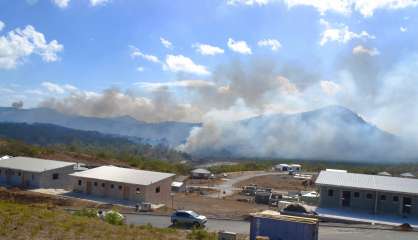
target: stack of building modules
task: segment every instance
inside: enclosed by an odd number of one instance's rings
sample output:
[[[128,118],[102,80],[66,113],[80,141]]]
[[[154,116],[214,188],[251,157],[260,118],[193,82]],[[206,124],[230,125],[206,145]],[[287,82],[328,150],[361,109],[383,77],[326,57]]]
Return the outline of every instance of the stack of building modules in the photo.
[[[294,240],[318,240],[318,219],[314,218],[299,217],[286,215],[281,215],[280,213],[272,211],[265,211],[259,213],[251,214],[252,218],[251,220],[250,233],[250,240],[255,240],[259,236],[267,237],[271,239]]]

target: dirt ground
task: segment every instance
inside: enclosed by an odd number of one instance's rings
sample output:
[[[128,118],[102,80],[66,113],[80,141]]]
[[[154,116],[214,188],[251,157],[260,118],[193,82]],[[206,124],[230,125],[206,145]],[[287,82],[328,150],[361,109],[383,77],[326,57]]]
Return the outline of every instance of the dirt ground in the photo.
[[[309,185],[309,181],[306,180],[296,179],[291,176],[287,175],[269,175],[265,176],[260,176],[245,180],[238,183],[233,186],[237,187],[241,187],[252,184],[255,184],[260,187],[271,188],[275,190],[282,191],[304,191],[315,190],[314,186]]]
[[[190,209],[198,212],[209,217],[229,218],[236,219],[241,219],[247,217],[249,213],[259,212],[270,208],[266,205],[262,205],[253,203],[241,202],[234,199],[220,199],[203,196],[196,194],[189,194],[177,193],[174,198],[174,208],[181,209]]]
[[[188,179],[187,178],[186,185],[204,186],[214,186],[220,184],[224,182],[225,181],[219,178],[209,179],[190,179],[192,178]]]

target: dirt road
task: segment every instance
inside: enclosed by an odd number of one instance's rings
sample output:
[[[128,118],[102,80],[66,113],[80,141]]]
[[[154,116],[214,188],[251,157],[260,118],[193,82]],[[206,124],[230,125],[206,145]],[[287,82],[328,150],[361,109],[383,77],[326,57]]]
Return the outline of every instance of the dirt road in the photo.
[[[418,232],[404,232],[387,230],[355,228],[342,224],[337,226],[328,226],[320,225],[319,230],[319,240],[350,240],[354,239],[371,240],[379,239],[380,240],[418,240]],[[241,234],[249,234],[250,223],[246,221],[237,221],[225,220],[209,219],[206,225],[206,229],[210,231],[219,231],[223,230],[230,231]],[[170,217],[166,216],[156,216],[144,215],[130,214],[126,216],[128,224],[144,225],[148,223],[156,227],[171,227]]]
[[[234,192],[241,190],[241,188],[234,186],[241,182],[255,177],[271,175],[284,175],[288,173],[278,172],[262,172],[256,171],[258,172],[246,172],[241,175],[235,176],[227,179],[222,183],[218,185],[214,186],[215,187],[220,191],[220,195],[219,193],[213,193],[209,195],[209,196],[217,198],[222,197],[230,196],[234,194]]]

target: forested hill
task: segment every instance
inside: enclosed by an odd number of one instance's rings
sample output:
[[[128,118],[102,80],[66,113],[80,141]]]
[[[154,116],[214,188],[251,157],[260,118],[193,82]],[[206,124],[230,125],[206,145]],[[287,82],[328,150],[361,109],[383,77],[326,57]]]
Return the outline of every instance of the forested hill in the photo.
[[[187,159],[187,155],[178,152],[161,145],[153,146],[149,144],[140,143],[138,139],[131,139],[127,137],[103,134],[95,131],[85,131],[72,129],[50,124],[42,124],[36,123],[32,124],[22,123],[0,123],[0,138],[7,139],[12,139],[22,141],[25,143],[49,148],[61,151],[67,151],[92,155],[98,158],[119,159],[122,161],[127,161],[160,160],[174,162],[178,162]]]

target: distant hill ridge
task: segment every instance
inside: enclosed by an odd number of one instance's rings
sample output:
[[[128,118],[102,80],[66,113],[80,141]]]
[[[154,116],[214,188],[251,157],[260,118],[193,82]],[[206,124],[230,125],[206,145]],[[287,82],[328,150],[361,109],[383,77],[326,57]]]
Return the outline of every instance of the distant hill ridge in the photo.
[[[291,114],[275,114],[259,116],[243,120],[235,124],[219,124],[216,130],[204,129],[198,133],[194,139],[190,139],[184,146],[185,151],[195,155],[216,157],[225,156],[232,158],[242,156],[250,158],[284,158],[328,160],[370,161],[377,162],[383,160],[396,161],[405,157],[402,152],[399,139],[395,136],[379,129],[366,121],[357,114],[346,108],[339,106],[331,106],[307,112]]]
[[[42,123],[52,124],[75,129],[91,131],[96,131],[107,134],[111,134],[141,138],[143,142],[154,144],[165,144],[172,147],[183,143],[188,136],[191,129],[200,125],[200,124],[177,122],[171,122],[149,123],[139,121],[129,116],[112,117],[106,118],[78,116],[65,114],[52,109],[46,108],[18,109],[1,107],[0,110],[0,122]]]
[[[385,159],[394,160],[404,158],[416,158],[413,152],[405,151],[398,137],[381,130],[368,122],[354,112],[347,108],[339,106],[330,106],[311,111],[292,114],[277,114],[263,115],[235,122],[231,124],[215,123],[216,130],[199,123],[168,122],[150,123],[139,121],[129,116],[124,116],[107,118],[76,116],[64,114],[51,109],[43,108],[26,109],[0,108],[0,122],[39,123],[47,123],[74,129],[93,131],[120,137],[128,136],[129,141],[167,146],[172,148],[182,145],[178,148],[197,157],[219,157],[238,158],[242,157],[269,158],[293,158],[331,160],[378,161]],[[194,138],[189,138],[191,130],[196,127],[203,127],[194,133]]]

